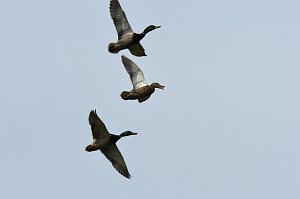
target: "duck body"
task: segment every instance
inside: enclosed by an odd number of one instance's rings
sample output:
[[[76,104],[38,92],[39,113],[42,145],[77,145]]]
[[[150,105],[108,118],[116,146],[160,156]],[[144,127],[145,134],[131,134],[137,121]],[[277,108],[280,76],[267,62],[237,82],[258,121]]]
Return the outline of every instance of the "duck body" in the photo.
[[[140,104],[141,103],[145,101],[154,93],[155,89],[156,88],[164,90],[164,86],[163,86],[156,82],[149,85],[146,83],[143,72],[141,70],[135,63],[125,56],[123,56],[125,55],[121,56],[122,60],[122,62],[126,70],[130,77],[133,87],[134,88],[130,91],[123,91],[120,95],[122,99],[127,100],[138,100]]]
[[[111,53],[117,53],[121,50],[128,49],[134,49],[134,46],[139,44],[140,46],[139,41],[146,35],[142,34],[133,33],[129,34],[120,39],[115,43],[109,43],[108,47],[108,51]],[[143,54],[143,52],[140,53]]]
[[[136,89],[134,89],[130,91],[123,91],[120,96],[124,100],[138,100],[140,104],[141,103],[145,101],[150,97],[153,92],[154,94],[155,89],[154,87],[150,85],[147,85]]]
[[[97,116],[96,109],[95,111],[91,111],[89,117],[89,123],[91,126],[92,133],[93,137],[93,143],[86,146],[85,151],[90,152],[100,150],[111,163],[116,170],[122,175],[127,178],[130,178],[131,176],[129,173],[124,159],[116,144],[117,141],[126,136],[134,135],[138,134],[130,131],[126,131],[122,133],[119,135],[110,134],[107,130],[104,124],[101,119]]]
[[[100,150],[101,151],[108,147],[109,147],[117,142],[121,137],[118,135],[110,134],[107,136],[103,137],[100,139],[94,139],[93,143],[89,145],[86,147],[86,151],[89,152]]]

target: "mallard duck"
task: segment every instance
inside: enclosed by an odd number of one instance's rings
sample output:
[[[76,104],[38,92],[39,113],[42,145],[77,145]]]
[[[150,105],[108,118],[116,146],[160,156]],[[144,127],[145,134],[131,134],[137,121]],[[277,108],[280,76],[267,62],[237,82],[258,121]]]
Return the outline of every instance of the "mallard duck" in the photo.
[[[123,137],[128,136],[135,135],[138,133],[134,133],[130,131],[126,131],[122,133],[119,135],[110,134],[106,128],[105,124],[104,124],[98,116],[96,112],[92,110],[89,115],[89,123],[91,126],[92,133],[93,139],[93,143],[87,146],[85,150],[88,152],[97,151],[95,150],[100,150],[112,164],[115,169],[122,175],[127,178],[130,178],[131,176],[128,171],[126,164],[122,155],[117,147],[116,142]]]
[[[144,74],[143,73],[139,67],[132,61],[130,59],[123,55],[122,57],[121,55],[122,61],[122,62],[125,68],[131,79],[132,84],[133,86],[133,90],[129,91],[123,91],[121,94],[121,98],[125,100],[133,100],[138,99],[138,102],[141,103],[147,100],[155,90],[155,88],[162,89],[163,91],[165,86],[163,86],[156,82],[149,85],[145,82]]]
[[[147,33],[161,27],[162,26],[157,26],[151,25],[146,28],[145,29],[142,33],[138,34],[133,32],[132,28],[131,28],[126,16],[119,3],[118,0],[110,0],[110,14],[116,28],[118,35],[118,41],[115,43],[110,43],[108,47],[108,51],[112,53],[118,53],[120,50],[127,49],[134,55],[139,57],[142,56],[146,56],[145,51],[141,44],[138,42],[143,39]]]

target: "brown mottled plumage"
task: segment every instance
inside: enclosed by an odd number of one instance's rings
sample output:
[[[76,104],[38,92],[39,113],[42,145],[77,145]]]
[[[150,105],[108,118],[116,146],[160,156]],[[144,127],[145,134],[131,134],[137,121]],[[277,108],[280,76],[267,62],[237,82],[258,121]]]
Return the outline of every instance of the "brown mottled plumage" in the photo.
[[[147,85],[140,88],[134,89],[130,91],[123,91],[121,94],[122,99],[127,100],[135,100],[137,99],[139,103],[141,103],[147,100],[155,90],[155,88],[164,89],[164,86],[163,86],[158,83],[152,83],[151,85]]]
[[[144,74],[143,73],[139,67],[133,62],[130,59],[123,55],[122,58],[122,62],[131,79],[131,81],[133,85],[133,90],[129,91],[123,91],[121,94],[121,98],[125,100],[136,100],[136,99],[141,103],[147,100],[155,90],[155,88],[162,89],[165,87],[156,82],[149,85],[145,82]]]

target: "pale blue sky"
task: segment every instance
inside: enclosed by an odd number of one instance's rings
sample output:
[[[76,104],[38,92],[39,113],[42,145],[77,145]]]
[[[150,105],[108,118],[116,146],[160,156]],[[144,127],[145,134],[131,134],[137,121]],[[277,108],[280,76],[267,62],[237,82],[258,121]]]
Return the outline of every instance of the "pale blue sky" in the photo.
[[[217,199],[300,199],[300,193],[300,55],[300,2],[296,0],[261,0],[161,1],[119,0],[133,29],[140,33],[148,24],[161,25],[161,29],[151,32],[142,42],[148,56],[141,58],[131,56],[127,50],[115,55],[107,52],[107,43],[116,41],[117,35],[108,10],[109,0],[26,0],[0,1],[0,88],[1,92],[0,115],[0,152],[1,156],[0,173],[0,199],[37,198],[49,199],[58,198],[70,198],[74,199],[89,198],[171,199],[194,198]],[[90,109],[96,109],[111,133],[117,134],[126,130],[138,131],[138,136],[127,137],[118,142],[118,146],[123,155],[132,176],[131,181],[118,174],[100,152],[87,153],[83,150],[92,140],[90,129],[87,119]],[[132,101],[123,101],[119,96],[122,91],[131,89],[131,83],[119,57],[124,54],[139,65],[149,83],[156,81],[166,86],[165,91],[157,90],[150,99],[142,104]]]

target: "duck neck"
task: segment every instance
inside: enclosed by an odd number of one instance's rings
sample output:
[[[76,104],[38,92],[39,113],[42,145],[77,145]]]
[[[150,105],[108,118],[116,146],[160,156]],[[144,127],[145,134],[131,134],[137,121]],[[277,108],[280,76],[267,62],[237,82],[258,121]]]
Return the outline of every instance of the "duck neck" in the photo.
[[[143,32],[139,34],[136,34],[136,40],[138,41],[142,40],[145,36],[146,34]]]
[[[153,30],[148,27],[146,28],[145,28],[143,32],[139,34],[137,34],[137,38],[140,40],[144,38],[148,32],[149,34],[149,32]]]
[[[119,135],[117,135],[111,134],[110,136],[110,140],[112,143],[116,143],[120,138],[121,140],[121,136]]]
[[[155,26],[150,26],[146,27],[142,33],[144,36],[149,32],[154,30],[155,28]]]

